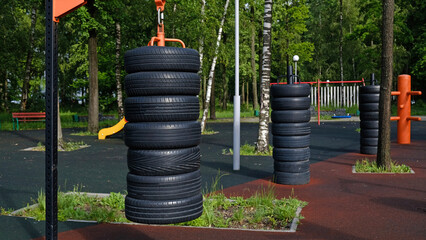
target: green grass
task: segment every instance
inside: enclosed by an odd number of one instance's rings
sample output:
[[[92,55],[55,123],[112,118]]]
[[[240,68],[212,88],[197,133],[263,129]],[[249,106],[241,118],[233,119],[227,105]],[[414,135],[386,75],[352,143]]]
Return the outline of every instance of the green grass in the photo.
[[[202,135],[214,135],[220,133],[217,131],[215,131],[211,129],[207,128],[203,131],[205,132],[202,132]]]
[[[87,194],[76,192],[72,194],[66,194],[63,192],[58,192],[58,221],[65,221],[69,219],[80,220],[88,220],[100,222],[129,222],[124,215],[124,196],[119,193],[110,193],[109,197],[104,197],[106,198],[88,196]],[[45,194],[41,191],[39,191],[37,200],[33,200],[33,203],[38,204],[35,208],[29,209],[18,213],[17,216],[21,216],[32,217],[39,221],[45,220]]]
[[[249,156],[272,156],[273,148],[271,145],[268,146],[269,150],[267,153],[260,153],[256,152],[256,147],[257,146],[246,143],[240,147],[240,155]],[[222,154],[227,155],[233,155],[233,149],[229,148],[231,149],[224,149],[222,150]]]
[[[267,188],[261,187],[252,197],[245,199],[241,197],[232,197],[228,199],[221,191],[205,195],[203,205],[203,212],[202,216],[194,220],[176,225],[183,226],[237,228],[264,229],[281,229],[289,224],[295,216],[297,208],[306,206],[307,203],[299,200],[292,195],[287,198],[276,199],[275,189],[271,186]],[[102,198],[98,197],[92,197],[78,191],[78,186],[72,194],[58,193],[58,221],[65,221],[69,219],[80,220],[90,220],[100,222],[130,222],[125,218],[124,211],[124,196],[120,193],[111,193],[109,197]],[[16,214],[18,216],[31,217],[41,221],[45,219],[45,194],[40,190],[37,199],[32,202],[39,205],[33,208],[28,208]],[[216,189],[220,178],[223,174],[215,179],[211,189]],[[1,213],[5,215],[11,212],[2,209]]]
[[[69,135],[78,136],[95,136],[99,135],[97,133],[93,133],[86,131],[80,131],[82,132],[72,133]]]
[[[366,158],[367,159],[357,160],[355,164],[355,169],[357,173],[410,173],[411,171],[410,167],[407,166],[403,164],[400,165],[392,161],[391,164],[391,169],[390,171],[386,171],[384,167],[378,167],[376,161],[372,161]]]
[[[63,148],[64,149],[58,149],[61,151],[73,151],[78,150],[85,147],[87,147],[89,146],[82,141],[79,142],[65,142]],[[40,142],[38,142],[37,146],[32,150],[36,151],[45,151],[45,146]]]

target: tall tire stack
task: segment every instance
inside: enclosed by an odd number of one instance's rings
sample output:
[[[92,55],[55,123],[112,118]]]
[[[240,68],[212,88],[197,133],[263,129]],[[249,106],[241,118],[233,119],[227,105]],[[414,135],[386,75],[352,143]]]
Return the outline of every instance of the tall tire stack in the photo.
[[[360,102],[359,111],[360,109],[360,129],[361,127],[360,136],[360,154],[366,154],[373,155],[377,154],[377,150],[379,130],[379,105],[380,89],[380,85],[370,85],[368,86],[364,86],[360,88],[359,98]]]
[[[183,222],[192,220],[200,216],[203,210],[203,199],[201,193],[200,154],[201,129],[198,120],[199,114],[199,101],[197,96],[200,89],[200,79],[198,73],[200,65],[198,52],[192,49],[169,47],[150,46],[137,48],[125,53],[125,68],[128,74],[125,78],[125,86],[127,97],[125,101],[125,117],[128,122],[124,128],[124,139],[128,150],[127,159],[129,172],[127,176],[127,188],[128,194],[125,200],[125,212],[127,219],[134,222],[150,224],[166,224]]]
[[[271,116],[272,122],[274,170],[274,181],[279,184],[292,185],[308,184],[310,180],[310,165],[309,161],[310,155],[310,133],[311,131],[309,122],[310,120],[310,100],[309,96],[311,87],[307,84],[294,84],[280,85],[278,84],[271,87],[271,92],[272,98],[271,102],[272,112]]]

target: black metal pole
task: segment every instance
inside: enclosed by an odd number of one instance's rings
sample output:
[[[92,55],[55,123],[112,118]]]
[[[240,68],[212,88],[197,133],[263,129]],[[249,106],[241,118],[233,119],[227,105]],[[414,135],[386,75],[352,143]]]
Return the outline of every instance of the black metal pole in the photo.
[[[376,80],[375,79],[375,75],[373,72],[371,75],[370,85],[375,85]]]
[[[45,141],[46,148],[45,155],[45,180],[46,202],[46,240],[57,240],[57,227],[58,223],[57,214],[57,192],[58,188],[57,179],[58,174],[57,169],[58,158],[57,149],[58,112],[57,75],[57,33],[56,31],[57,23],[53,22],[53,0],[46,0],[46,37],[45,42],[46,86],[45,96],[46,104],[46,118]]]
[[[294,79],[292,66],[288,66],[287,69],[287,83],[290,84],[294,84]]]

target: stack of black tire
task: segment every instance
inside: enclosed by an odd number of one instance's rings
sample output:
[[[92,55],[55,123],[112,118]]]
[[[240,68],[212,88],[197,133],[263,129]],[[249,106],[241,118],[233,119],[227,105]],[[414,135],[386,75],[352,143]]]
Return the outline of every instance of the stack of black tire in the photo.
[[[310,154],[310,109],[310,85],[306,84],[288,84],[286,85],[278,84],[271,87],[271,93],[272,97],[271,102],[272,112],[271,116],[272,122],[274,170],[274,181],[279,184],[292,185],[308,184],[310,180],[309,162]]]
[[[200,65],[198,52],[192,49],[152,46],[136,48],[125,53],[125,68],[128,74],[125,78],[125,87],[127,95],[125,102],[125,117],[128,122],[124,128],[124,134],[125,144],[129,147],[127,156],[129,172],[127,176],[127,188],[128,194],[125,201],[125,214],[128,219],[135,222],[153,224],[166,224],[182,222],[192,220],[200,216],[203,209],[203,199],[201,193],[200,154],[201,129],[200,124],[197,120],[199,116],[199,101],[197,96],[200,89],[200,79],[198,73]]]
[[[359,108],[360,112],[360,153],[373,155],[377,154],[377,150],[379,130],[379,105],[380,89],[380,85],[368,85],[360,88],[359,97],[360,104]]]

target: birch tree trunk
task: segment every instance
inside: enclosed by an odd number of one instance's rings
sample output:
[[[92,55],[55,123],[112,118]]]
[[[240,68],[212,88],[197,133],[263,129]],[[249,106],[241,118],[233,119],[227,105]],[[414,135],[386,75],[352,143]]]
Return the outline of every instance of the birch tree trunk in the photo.
[[[214,75],[215,68],[218,56],[219,49],[221,37],[222,37],[223,26],[225,21],[227,11],[229,4],[229,0],[226,0],[224,11],[221,21],[218,33],[214,55],[214,56],[210,70],[208,79],[206,95],[204,105],[203,114],[201,122],[201,132],[204,132],[206,125],[207,116],[209,108],[212,87],[212,83]]]
[[[37,15],[37,8],[34,6],[31,11],[31,23],[29,41],[30,45],[28,50],[27,53],[27,57],[25,71],[25,75],[23,83],[22,92],[21,98],[20,111],[25,111],[27,107],[29,91],[30,89],[30,83],[29,85],[31,74],[32,60],[33,56],[34,42],[35,29],[36,25]]]
[[[260,97],[260,106],[259,125],[258,138],[256,148],[256,152],[269,152],[269,125],[268,127],[269,119],[269,113],[270,91],[270,84],[271,62],[271,36],[272,12],[273,0],[265,0],[263,35],[263,42],[262,65],[261,92]]]
[[[252,81],[252,85],[253,103],[253,107],[254,109],[258,109],[259,107],[257,91],[257,84],[256,71],[255,54],[256,56],[255,47],[255,38],[256,30],[255,25],[254,6],[251,6],[251,19],[252,23],[251,30],[251,61]]]
[[[390,141],[390,113],[391,93],[393,69],[392,62],[393,64],[393,46],[394,36],[393,32],[394,12],[394,0],[383,0],[382,27],[382,51],[381,86],[379,104],[379,133],[377,158],[376,161],[378,166],[383,166],[388,172],[391,168]]]
[[[121,27],[120,22],[117,21],[115,24],[116,30],[116,53],[115,60],[116,70],[115,74],[117,90],[117,101],[118,107],[119,119],[122,119],[124,116],[123,97],[122,93],[121,74],[121,63],[120,59],[121,53]]]

